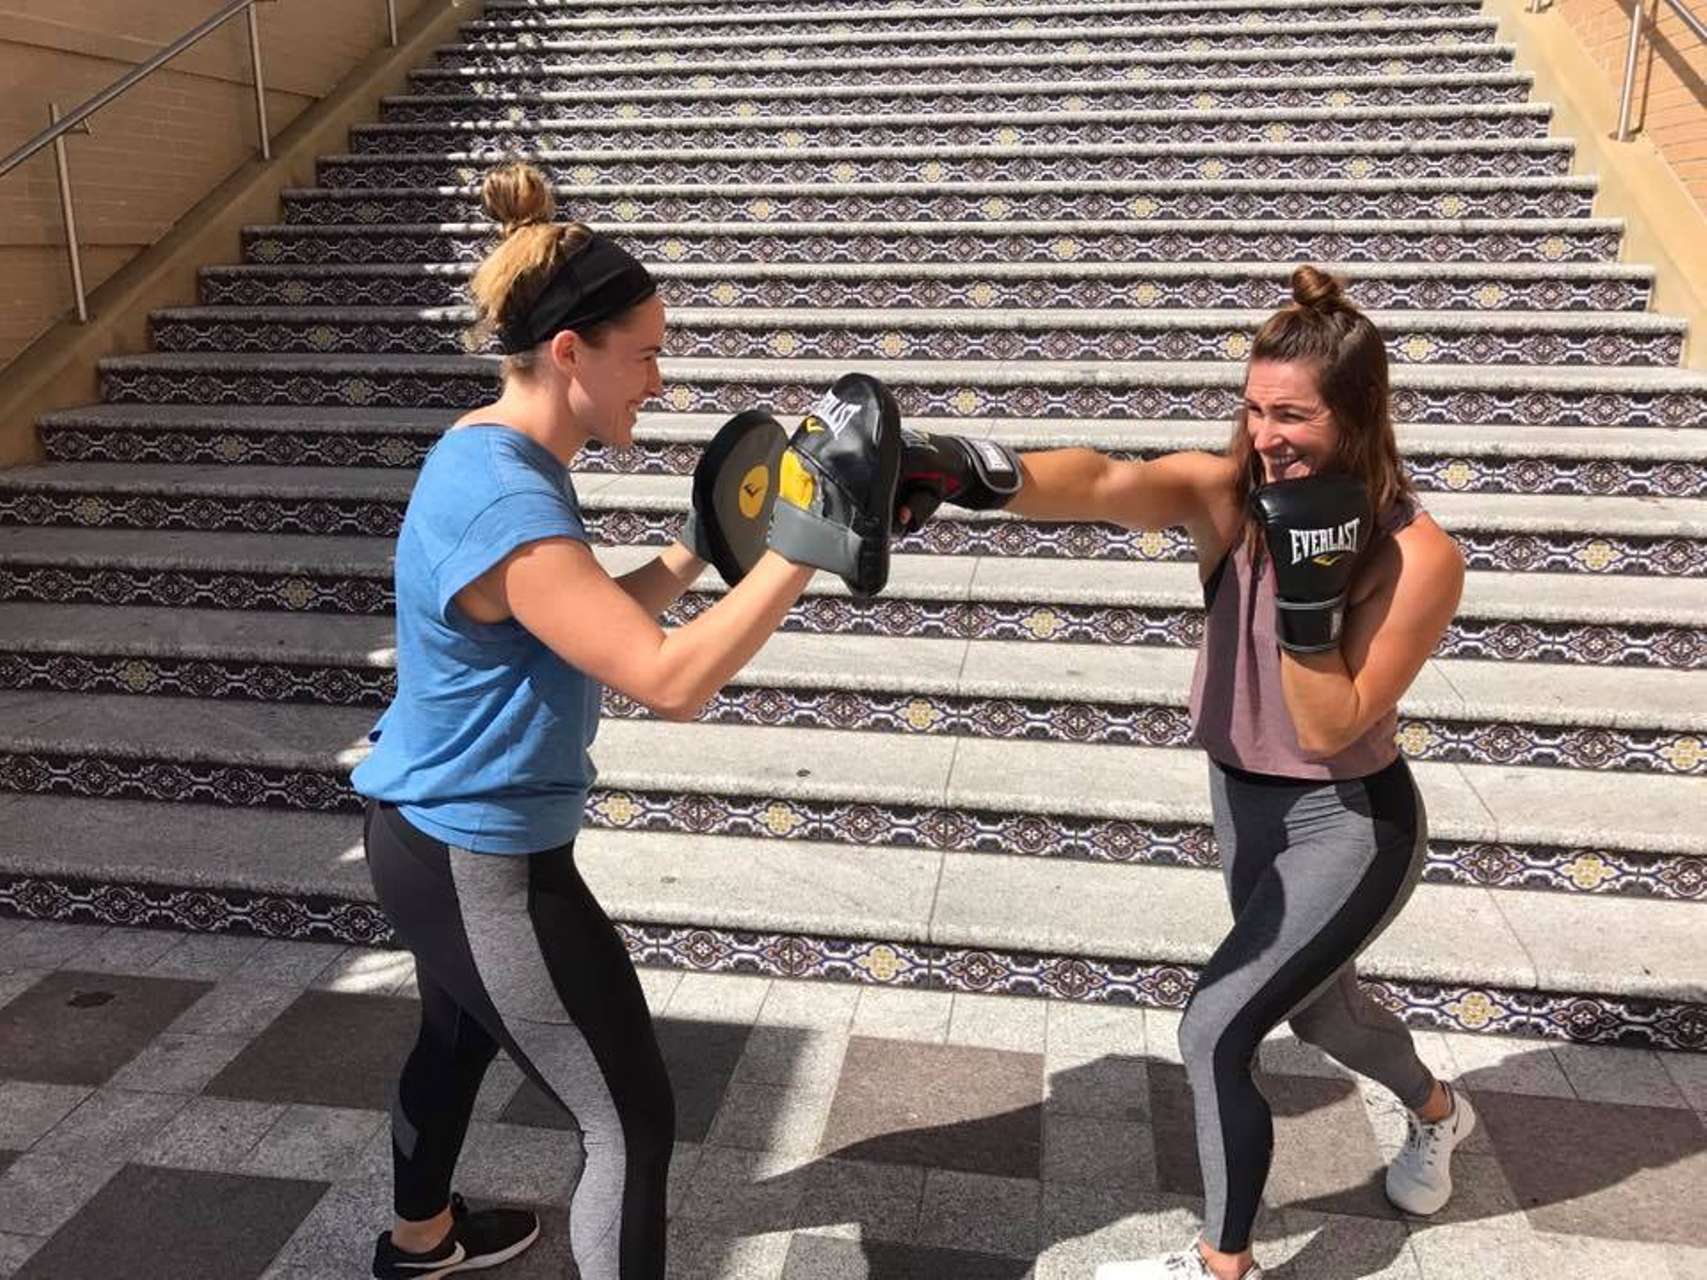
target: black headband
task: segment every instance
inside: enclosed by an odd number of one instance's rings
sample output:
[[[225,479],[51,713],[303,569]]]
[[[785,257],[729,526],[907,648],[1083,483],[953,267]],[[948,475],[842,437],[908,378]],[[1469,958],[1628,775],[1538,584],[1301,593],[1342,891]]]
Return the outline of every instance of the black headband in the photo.
[[[559,268],[527,315],[499,328],[500,347],[505,355],[527,351],[561,331],[581,329],[612,318],[656,294],[656,285],[647,268],[614,242],[594,233]]]

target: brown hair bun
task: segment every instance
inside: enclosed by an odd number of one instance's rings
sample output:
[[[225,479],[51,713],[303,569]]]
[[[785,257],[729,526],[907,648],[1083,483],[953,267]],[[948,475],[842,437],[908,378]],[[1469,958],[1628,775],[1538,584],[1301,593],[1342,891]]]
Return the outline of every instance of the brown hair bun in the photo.
[[[555,197],[543,173],[533,165],[523,162],[512,162],[489,171],[482,184],[482,206],[506,237],[525,227],[550,222],[556,211]]]
[[[1332,309],[1348,306],[1341,281],[1310,264],[1302,264],[1295,269],[1291,277],[1291,290],[1294,302],[1301,307],[1321,309]]]

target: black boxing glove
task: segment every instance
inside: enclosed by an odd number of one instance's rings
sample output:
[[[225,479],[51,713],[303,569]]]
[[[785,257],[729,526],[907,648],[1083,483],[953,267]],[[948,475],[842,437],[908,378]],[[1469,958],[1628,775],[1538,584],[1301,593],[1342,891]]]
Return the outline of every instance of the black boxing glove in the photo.
[[[1326,652],[1338,647],[1349,585],[1372,536],[1373,514],[1367,487],[1352,476],[1328,473],[1277,482],[1257,488],[1250,497],[1251,509],[1261,524],[1276,576],[1277,634],[1281,648],[1296,653]]]
[[[1023,478],[1017,453],[993,441],[902,429],[903,451],[897,496],[896,531],[917,532],[943,501],[972,510],[1003,508],[1019,491]],[[899,507],[908,508],[906,521],[900,520]]]

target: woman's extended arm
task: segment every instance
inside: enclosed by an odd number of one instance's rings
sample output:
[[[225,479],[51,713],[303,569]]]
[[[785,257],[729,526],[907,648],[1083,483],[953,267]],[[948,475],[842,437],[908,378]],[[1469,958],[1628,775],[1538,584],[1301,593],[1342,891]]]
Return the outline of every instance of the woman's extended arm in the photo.
[[[768,552],[737,586],[699,617],[677,629],[664,631],[646,607],[603,570],[586,544],[570,538],[550,538],[526,544],[455,596],[457,606],[484,622],[513,617],[565,661],[668,719],[691,719],[775,631],[814,572]]]
[[[1185,525],[1202,548],[1206,533],[1213,537],[1219,525],[1227,523],[1232,512],[1233,464],[1223,456],[1198,452],[1173,453],[1145,462],[1117,460],[1091,449],[1076,448],[1021,454],[1023,483],[1006,509],[1022,516],[1045,520],[1089,520],[1110,522],[1137,529],[1157,529]]]
[[[1395,706],[1438,644],[1458,605],[1464,578],[1464,560],[1455,542],[1427,516],[1422,516],[1385,543],[1367,572],[1380,583],[1366,598],[1354,601],[1347,613],[1340,647],[1320,653],[1281,652],[1282,689],[1300,746],[1311,755],[1329,757],[1355,742]]]

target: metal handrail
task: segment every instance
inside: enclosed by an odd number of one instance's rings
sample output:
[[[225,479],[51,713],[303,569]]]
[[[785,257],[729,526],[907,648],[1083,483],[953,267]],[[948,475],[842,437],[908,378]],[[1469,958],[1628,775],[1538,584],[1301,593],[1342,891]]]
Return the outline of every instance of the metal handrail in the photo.
[[[262,160],[272,159],[259,31],[254,5],[274,0],[229,0],[221,9],[63,117],[57,104],[49,102],[49,126],[0,161],[1,178],[45,148],[53,146],[78,320],[87,323],[88,315],[68,163],[64,139],[71,131],[89,133],[88,118],[240,13],[246,13],[257,117],[258,147]],[[385,0],[389,45],[396,46],[398,40],[395,0]]]
[[[1629,140],[1629,124],[1645,8],[1645,0],[1632,0],[1631,23],[1627,47],[1616,138],[1620,142]],[[1698,38],[1707,44],[1707,27],[1678,0],[1663,0],[1682,20]]]

